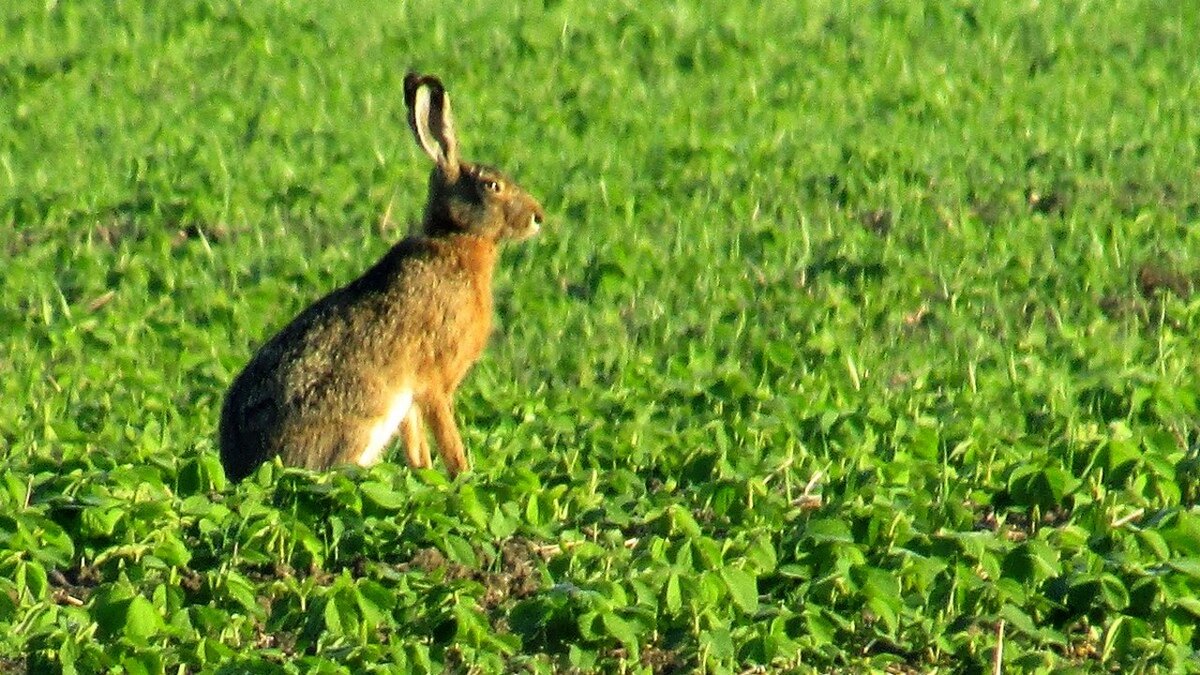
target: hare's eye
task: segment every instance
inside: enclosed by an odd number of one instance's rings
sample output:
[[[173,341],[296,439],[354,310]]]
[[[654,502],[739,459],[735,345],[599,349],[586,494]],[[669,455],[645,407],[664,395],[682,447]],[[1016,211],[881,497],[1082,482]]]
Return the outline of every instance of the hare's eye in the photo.
[[[488,180],[483,183],[485,189],[491,192],[496,193],[500,191],[501,187],[500,181],[492,180]]]

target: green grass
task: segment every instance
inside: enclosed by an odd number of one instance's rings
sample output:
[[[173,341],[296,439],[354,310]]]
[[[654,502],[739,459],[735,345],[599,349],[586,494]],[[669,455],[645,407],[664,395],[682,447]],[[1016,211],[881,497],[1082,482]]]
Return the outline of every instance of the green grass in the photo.
[[[1013,671],[1200,670],[1200,64],[1200,14],[1194,2],[935,3],[745,2],[705,11],[690,3],[549,1],[539,8],[490,3],[213,2],[6,3],[0,20],[0,670],[301,672],[355,670],[740,672],[756,666],[792,671],[988,671],[1002,624],[1004,667]],[[239,487],[225,484],[214,448],[216,418],[225,387],[261,342],[309,302],[364,270],[419,218],[428,166],[405,125],[400,81],[409,68],[439,73],[451,91],[466,156],[503,167],[544,202],[550,217],[541,237],[506,250],[497,278],[497,333],[457,400],[475,471],[456,481],[394,463],[315,474],[268,465]]]

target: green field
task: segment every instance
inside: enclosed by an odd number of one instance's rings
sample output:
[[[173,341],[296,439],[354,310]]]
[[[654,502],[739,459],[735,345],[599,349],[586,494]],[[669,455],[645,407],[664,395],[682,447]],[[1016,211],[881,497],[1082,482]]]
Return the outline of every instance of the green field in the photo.
[[[548,0],[541,7],[494,2],[28,1],[3,3],[0,19],[0,672],[954,672],[1017,672],[1200,671],[1200,2],[744,1],[721,3]],[[441,75],[451,93],[465,157],[503,167],[543,202],[549,215],[541,236],[505,249],[496,278],[496,333],[458,395],[458,417],[475,469],[452,482],[442,470],[412,472],[401,460],[316,474],[269,464],[238,487],[224,481],[214,437],[223,391],[259,345],[307,304],[366,269],[419,219],[430,165],[405,126],[401,79],[410,68]]]

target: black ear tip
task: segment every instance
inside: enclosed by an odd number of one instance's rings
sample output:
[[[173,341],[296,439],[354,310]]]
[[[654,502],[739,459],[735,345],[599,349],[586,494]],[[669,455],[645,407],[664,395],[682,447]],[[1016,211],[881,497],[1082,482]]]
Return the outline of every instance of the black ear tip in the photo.
[[[431,95],[436,99],[444,95],[444,88],[441,82],[436,76],[430,75],[422,75],[413,71],[409,71],[405,76],[404,81],[404,91],[406,102],[411,103],[415,98],[416,92],[421,86],[425,86],[429,87]]]
[[[420,84],[421,76],[414,72],[410,71],[404,76],[403,88],[405,101],[410,107],[415,98],[416,91]]]

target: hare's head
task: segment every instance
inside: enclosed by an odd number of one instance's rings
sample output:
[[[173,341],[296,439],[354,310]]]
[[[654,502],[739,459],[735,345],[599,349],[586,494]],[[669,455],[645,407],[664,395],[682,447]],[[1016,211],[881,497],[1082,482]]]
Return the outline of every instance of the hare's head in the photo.
[[[476,235],[495,241],[506,239],[524,239],[537,233],[543,220],[543,210],[538,202],[499,170],[485,165],[463,161],[459,156],[449,97],[440,81],[435,77],[410,73],[405,77],[404,88],[409,123],[422,149],[435,163],[430,179],[424,226],[426,234],[437,235],[459,233]]]

